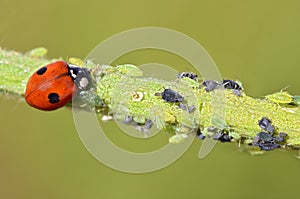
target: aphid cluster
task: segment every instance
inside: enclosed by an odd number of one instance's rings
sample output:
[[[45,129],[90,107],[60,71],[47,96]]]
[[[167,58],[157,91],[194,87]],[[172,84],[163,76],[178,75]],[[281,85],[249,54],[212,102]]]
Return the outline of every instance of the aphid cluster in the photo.
[[[189,72],[180,72],[182,73],[178,73],[177,77],[178,79],[185,78],[189,78],[196,81],[198,77],[197,74]]]
[[[258,121],[258,124],[264,131],[257,133],[257,134],[254,138],[252,144],[254,146],[258,146],[261,150],[268,151],[278,148],[284,143],[285,138],[287,135],[286,133],[280,132],[279,132],[277,136],[273,135],[275,134],[275,129],[273,125],[272,124],[271,120],[265,117],[262,118],[262,119]]]
[[[140,131],[144,133],[149,133],[149,129],[153,126],[153,122],[149,119],[146,120],[145,123],[139,123],[134,121],[132,116],[126,116],[123,121],[123,124],[130,125],[131,125],[135,126],[136,130]]]
[[[202,140],[206,138],[206,135],[204,134],[211,135],[214,140],[218,140],[222,142],[231,142],[232,137],[229,134],[225,129],[218,129],[218,128],[214,126],[211,126],[206,129],[207,133],[202,133],[200,129],[198,129],[196,133],[198,138]]]
[[[222,82],[218,82],[213,80],[206,80],[202,82],[202,84],[205,88],[206,91],[209,92],[222,87],[226,89],[231,89],[235,95],[240,96],[241,94],[242,87],[236,82],[232,80],[223,80]]]

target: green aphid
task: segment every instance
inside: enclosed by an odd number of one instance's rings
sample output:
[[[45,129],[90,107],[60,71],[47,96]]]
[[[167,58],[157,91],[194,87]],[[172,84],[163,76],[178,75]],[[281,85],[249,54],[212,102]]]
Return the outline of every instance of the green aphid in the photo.
[[[214,135],[214,133],[209,131],[208,128],[210,127],[205,127],[202,131],[202,133],[205,137],[208,136],[210,137]]]
[[[48,50],[44,47],[38,47],[36,48],[35,48],[27,52],[28,56],[32,57],[33,58],[40,58],[45,57],[48,52]]]
[[[288,104],[292,102],[293,102],[293,96],[291,96],[288,92],[282,91],[280,92],[279,92],[265,96],[266,99],[275,103],[284,104]]]
[[[241,137],[239,134],[233,131],[231,131],[227,134],[229,134],[229,136],[236,140],[239,140]]]
[[[192,117],[191,116],[189,117],[184,114],[182,114],[178,116],[177,119],[178,122],[183,125],[190,128],[194,128],[198,126],[197,125],[195,119]]]
[[[169,138],[169,143],[179,143],[186,139],[188,136],[187,134],[177,134]]]
[[[83,66],[83,62],[84,64],[83,60],[82,60],[79,58],[74,57],[70,57],[68,60],[69,63],[72,64],[76,65],[77,66]]]
[[[213,126],[217,127],[217,128],[222,130],[228,127],[227,126],[225,119],[224,119],[220,116],[216,115],[212,115],[212,117],[211,122]]]
[[[293,99],[292,103],[299,106],[300,104],[300,96],[294,96],[292,97]]]
[[[178,134],[187,134],[192,132],[195,130],[192,128],[190,128],[182,125],[182,126],[177,127],[175,130]]]
[[[142,116],[134,116],[133,119],[134,122],[144,124],[146,121],[146,119]]]
[[[130,76],[143,76],[143,71],[136,66],[135,66],[131,64],[123,64],[125,65],[120,65],[116,66],[117,70],[122,73]]]
[[[198,88],[199,87],[199,83],[196,81],[192,79],[187,77],[184,77],[180,79],[181,83],[183,83],[183,84],[188,86],[192,88]]]

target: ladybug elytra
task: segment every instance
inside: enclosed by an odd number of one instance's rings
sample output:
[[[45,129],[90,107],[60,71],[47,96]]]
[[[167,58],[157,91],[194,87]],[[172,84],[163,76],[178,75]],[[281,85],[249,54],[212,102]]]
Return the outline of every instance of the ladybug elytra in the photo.
[[[66,62],[62,61],[56,61],[40,68],[31,76],[27,83],[25,94],[25,100],[29,105],[38,109],[48,111],[58,109],[66,104],[71,101],[73,93],[76,93],[76,87],[74,81],[79,69],[75,67],[70,67]]]

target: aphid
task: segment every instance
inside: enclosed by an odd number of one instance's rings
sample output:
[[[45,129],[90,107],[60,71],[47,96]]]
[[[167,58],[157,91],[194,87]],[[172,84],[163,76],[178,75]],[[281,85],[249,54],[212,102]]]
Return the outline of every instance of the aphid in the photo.
[[[179,108],[183,110],[187,110],[190,114],[191,113],[197,108],[193,105],[189,106],[180,102],[178,105]]]
[[[207,129],[208,133],[209,132],[217,133],[219,130],[217,127],[213,126],[209,126]]]
[[[204,89],[208,92],[211,91],[212,91],[218,88],[219,84],[217,81],[211,80],[206,80],[202,82],[202,85],[207,88]]]
[[[253,146],[258,146],[260,141],[260,137],[259,136],[255,136],[252,143]]]
[[[186,139],[188,137],[187,134],[177,134],[169,138],[169,143],[179,143]]]
[[[144,126],[146,129],[149,129],[153,126],[153,122],[151,120],[147,119]]]
[[[293,102],[293,96],[291,96],[291,95],[287,93],[289,92],[281,91],[279,92],[265,96],[266,99],[275,103],[284,104],[288,104]]]
[[[223,137],[224,133],[222,131],[218,131],[220,132],[215,133],[213,137],[214,140],[219,140]]]
[[[278,136],[281,137],[285,138],[288,134],[283,132],[279,132]]]
[[[187,86],[188,86],[195,89],[195,88],[199,88],[199,84],[198,81],[191,79],[187,77],[184,77],[180,79],[180,82]]]
[[[300,104],[300,96],[292,96],[293,100],[292,103],[299,106]]]
[[[222,142],[230,142],[231,140],[230,136],[228,134],[224,134],[221,138],[222,139],[218,139]]]
[[[123,124],[129,124],[133,121],[133,117],[131,116],[125,116],[125,119],[123,120]]]
[[[276,143],[272,143],[268,142],[269,143],[259,143],[259,145],[258,145],[261,150],[268,151],[273,150],[280,147],[280,145]]]
[[[205,139],[205,136],[201,131],[199,127],[196,133],[197,137],[202,140]]]
[[[259,132],[257,135],[261,141],[267,142],[271,142],[273,139],[272,135],[268,134],[270,133],[263,132]]]
[[[218,140],[222,142],[230,142],[230,136],[229,135],[224,133],[225,132],[220,131],[216,133],[215,133],[213,137],[214,140]]]
[[[191,113],[194,111],[195,111],[196,107],[193,105],[192,105],[188,107],[188,112]]]
[[[198,77],[197,74],[190,72],[182,72],[177,74],[177,78],[180,79],[186,77],[196,81]]]
[[[272,124],[272,123],[268,118],[264,117],[262,119],[258,121],[259,126],[264,130],[265,130],[271,133],[274,133],[275,129],[273,125]]]
[[[183,110],[187,110],[188,107],[189,106],[180,102],[178,105],[179,108]]]
[[[144,95],[143,94],[142,92],[134,92],[136,91],[132,92],[131,96],[132,94],[132,101],[137,102],[141,101],[142,100]]]
[[[82,62],[84,61],[79,58],[74,57],[70,57],[68,60],[69,63],[72,64],[76,65],[77,66],[82,66],[84,62]]]
[[[242,94],[240,90],[233,89],[233,91],[234,95],[239,96],[243,95]]]
[[[120,65],[116,66],[117,70],[124,74],[131,76],[141,76],[143,75],[143,71],[136,66],[131,64],[123,64],[125,65]]]
[[[203,140],[205,139],[205,137],[202,133],[196,136],[200,139]]]
[[[236,82],[232,80],[223,80],[221,83],[224,88],[227,89],[231,89],[238,90],[238,91],[242,90],[242,87]]]
[[[275,142],[284,142],[284,140],[287,135],[286,133],[282,132],[280,132],[276,138],[275,136]]]
[[[171,89],[166,89],[162,92],[161,96],[162,94],[162,99],[163,99],[167,102],[182,102],[184,101],[184,97],[183,97],[178,93],[175,91]]]
[[[236,140],[239,140],[241,137],[239,134],[233,131],[230,131],[228,134],[229,136]]]
[[[38,47],[36,48],[35,48],[29,51],[28,54],[30,57],[34,58],[38,58],[45,57],[48,51],[46,48],[42,47]]]

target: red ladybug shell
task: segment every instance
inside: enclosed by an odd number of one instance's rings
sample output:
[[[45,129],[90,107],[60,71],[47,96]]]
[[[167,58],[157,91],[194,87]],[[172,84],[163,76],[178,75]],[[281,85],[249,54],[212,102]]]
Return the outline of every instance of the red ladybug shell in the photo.
[[[48,111],[57,109],[63,106],[67,103],[71,101],[73,93],[76,92],[76,87],[73,80],[71,76],[69,67],[66,62],[62,61],[56,61],[58,62],[51,63],[43,67],[38,70],[32,75],[28,81],[25,93],[25,99],[27,103],[31,106],[41,110],[45,110]]]

